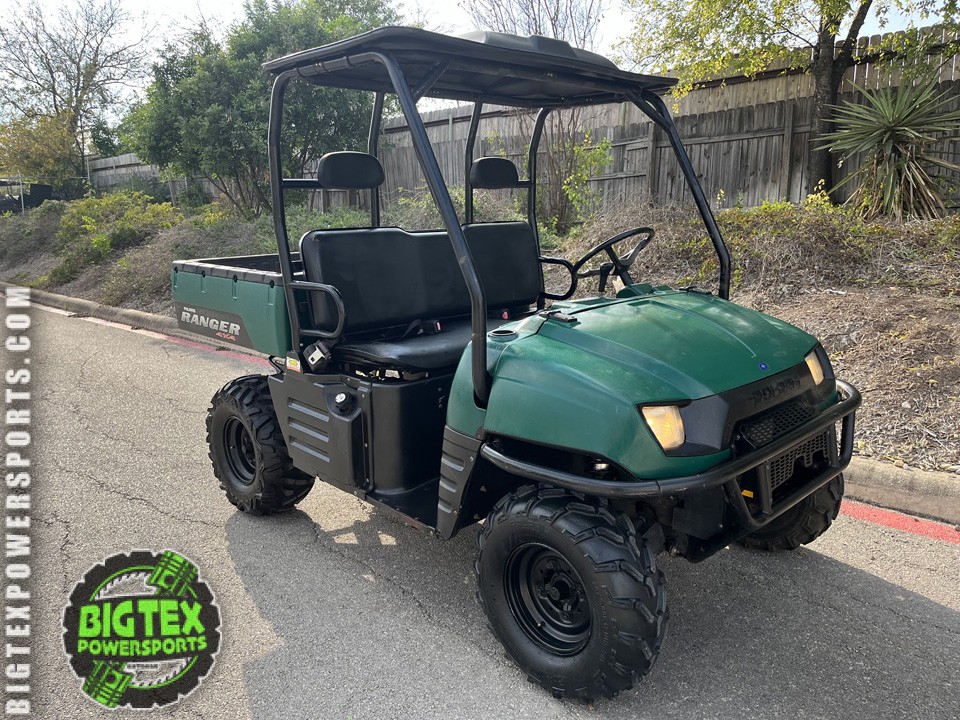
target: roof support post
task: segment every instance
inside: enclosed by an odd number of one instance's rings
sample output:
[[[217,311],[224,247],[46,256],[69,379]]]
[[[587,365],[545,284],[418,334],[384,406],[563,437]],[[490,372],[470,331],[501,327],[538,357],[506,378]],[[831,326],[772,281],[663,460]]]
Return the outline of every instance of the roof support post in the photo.
[[[465,199],[465,213],[464,222],[468,224],[474,221],[473,187],[470,178],[470,171],[474,159],[476,139],[482,112],[483,102],[477,101],[474,105],[472,113],[466,142],[464,176]]]
[[[645,89],[638,91],[632,91],[629,95],[631,99],[654,123],[666,132],[696,205],[705,224],[718,258],[720,273],[718,295],[724,299],[730,299],[731,263],[730,256],[704,192],[667,107],[660,95]]]
[[[416,102],[402,71],[399,66],[390,56],[380,53],[368,53],[386,67],[412,136],[414,147],[433,197],[449,237],[471,299],[471,366],[475,399],[479,407],[485,407],[489,398],[491,379],[487,369],[486,348],[486,303],[482,284],[450,197],[424,125],[416,107]]]
[[[300,325],[295,294],[292,285],[293,273],[285,215],[283,177],[280,157],[283,99],[286,88],[291,78],[296,75],[296,71],[288,71],[277,76],[272,87],[268,128],[268,152],[271,183],[271,200],[273,208],[274,229],[278,244],[278,250],[281,273],[284,280],[283,286],[291,332],[291,339],[295,351],[299,352],[301,342]]]
[[[384,92],[376,92],[371,116],[371,120],[368,138],[368,154],[378,158],[378,148],[384,102]],[[380,191],[378,187],[370,188],[370,203],[371,223],[372,227],[380,227]]]

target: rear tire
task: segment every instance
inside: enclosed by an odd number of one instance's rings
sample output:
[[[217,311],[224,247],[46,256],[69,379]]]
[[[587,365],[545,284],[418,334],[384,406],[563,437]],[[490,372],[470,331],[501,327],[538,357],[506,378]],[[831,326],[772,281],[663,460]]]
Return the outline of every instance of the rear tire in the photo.
[[[474,567],[478,583],[478,599],[495,635],[530,681],[551,691],[553,695],[587,702],[628,689],[652,669],[664,639],[668,618],[664,577],[657,568],[653,554],[625,515],[615,517],[606,507],[567,490],[527,487],[501,499],[492,509],[478,537],[479,553]]]
[[[838,515],[844,491],[843,475],[840,475],[762,529],[740,540],[741,544],[747,547],[771,551],[793,550],[804,544],[809,544],[823,534],[831,525]]]
[[[252,375],[230,381],[214,395],[206,420],[209,455],[216,476],[229,501],[242,511],[256,515],[265,515],[292,509],[312,488],[315,479],[293,467],[273,406],[266,376]]]

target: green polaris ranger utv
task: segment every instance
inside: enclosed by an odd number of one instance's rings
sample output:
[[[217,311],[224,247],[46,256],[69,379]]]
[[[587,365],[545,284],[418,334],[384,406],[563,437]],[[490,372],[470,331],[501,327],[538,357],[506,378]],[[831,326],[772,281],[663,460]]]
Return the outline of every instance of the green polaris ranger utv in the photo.
[[[528,677],[557,696],[588,700],[628,689],[652,667],[664,639],[668,616],[664,580],[655,559],[665,549],[697,563],[733,542],[777,551],[817,539],[837,516],[843,490],[842,472],[851,458],[858,391],[836,378],[817,339],[783,322],[729,302],[731,260],[662,96],[673,80],[622,71],[605,58],[552,39],[483,32],[456,38],[408,28],[384,28],[265,64],[274,77],[269,126],[270,174],[278,254],[174,262],[173,295],[181,327],[269,354],[275,373],[235,379],[215,394],[207,419],[210,459],[226,498],[246,513],[267,514],[292,508],[319,478],[445,540],[481,520],[475,568],[479,602],[494,632]],[[633,103],[664,131],[719,259],[717,291],[645,285],[630,267],[654,237],[654,228],[639,225],[606,240],[575,261],[541,254],[536,217],[538,148],[549,113],[606,103]],[[292,82],[369,92],[374,98],[367,153],[333,151],[320,158],[315,177],[283,177],[281,140],[296,129],[284,124],[284,95]],[[385,99],[391,93],[402,111],[444,227],[428,232],[381,226],[379,189],[385,178],[377,150]],[[458,218],[416,103],[423,96],[474,103],[464,160],[465,212]],[[284,211],[285,192],[296,189],[349,189],[365,195],[370,208],[370,227],[309,230],[291,247]],[[524,179],[508,158],[473,157],[484,104],[536,111]],[[478,222],[473,210],[475,188],[521,188],[526,195],[526,221]],[[563,292],[547,292],[542,268],[547,264],[561,267],[570,280]],[[597,278],[599,296],[571,301],[582,280]],[[603,295],[611,275],[623,282],[615,296]]]

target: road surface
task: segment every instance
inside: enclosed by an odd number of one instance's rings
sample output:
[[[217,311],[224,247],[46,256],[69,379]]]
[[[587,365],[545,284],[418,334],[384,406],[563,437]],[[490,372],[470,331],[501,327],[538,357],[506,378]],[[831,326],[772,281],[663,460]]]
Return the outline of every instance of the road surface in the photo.
[[[175,548],[195,560],[217,596],[223,619],[223,644],[215,667],[203,686],[177,706],[135,717],[296,719],[490,718],[960,718],[960,546],[842,515],[828,535],[797,553],[769,555],[732,547],[699,566],[663,556],[672,621],[659,663],[637,689],[593,706],[558,701],[526,681],[489,632],[475,600],[471,569],[477,532],[470,528],[448,543],[432,539],[329,487],[317,486],[296,511],[273,519],[242,516],[228,504],[214,480],[206,454],[204,418],[209,399],[222,383],[243,374],[268,370],[255,360],[37,309],[34,314],[36,474],[35,481],[34,713],[40,718],[103,718],[106,713],[84,698],[61,650],[60,617],[70,590],[92,564],[111,554],[137,548]]]

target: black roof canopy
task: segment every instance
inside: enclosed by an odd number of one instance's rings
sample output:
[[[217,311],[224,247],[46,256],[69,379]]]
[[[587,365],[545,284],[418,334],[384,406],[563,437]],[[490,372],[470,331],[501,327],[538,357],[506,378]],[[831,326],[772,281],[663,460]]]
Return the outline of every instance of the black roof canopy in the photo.
[[[385,27],[321,47],[292,54],[264,64],[264,68],[275,75],[295,70],[299,76],[323,85],[391,93],[393,88],[386,66],[377,61],[377,55],[389,56],[396,62],[416,95],[470,101],[482,101],[520,107],[564,107],[624,101],[630,91],[667,89],[676,83],[675,79],[625,72],[600,55],[572,47],[565,42],[538,36],[526,38],[491,32],[479,32],[460,37],[453,37],[414,28]]]

